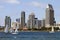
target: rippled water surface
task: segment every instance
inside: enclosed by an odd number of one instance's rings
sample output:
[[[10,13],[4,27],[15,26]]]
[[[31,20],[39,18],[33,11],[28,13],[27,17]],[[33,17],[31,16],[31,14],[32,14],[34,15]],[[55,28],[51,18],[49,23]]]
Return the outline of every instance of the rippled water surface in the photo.
[[[60,40],[60,32],[51,33],[47,32],[20,32],[17,34],[13,34],[0,32],[0,40]]]

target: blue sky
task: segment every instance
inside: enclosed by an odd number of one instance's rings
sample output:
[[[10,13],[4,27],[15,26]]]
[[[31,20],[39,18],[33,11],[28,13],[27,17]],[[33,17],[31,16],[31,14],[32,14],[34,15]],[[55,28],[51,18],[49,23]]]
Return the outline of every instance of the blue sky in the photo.
[[[45,12],[47,4],[52,4],[54,9],[54,15],[55,13],[54,17],[55,15],[55,19],[57,22],[58,24],[60,21],[60,0],[0,0],[0,25],[4,25],[4,22],[5,16],[10,16],[12,20],[12,22],[14,22],[16,18],[20,18],[21,12],[21,11],[25,11],[26,13],[26,20],[27,20],[30,13],[33,12],[34,12],[35,16],[40,20],[44,19],[45,17],[45,13],[47,12]]]

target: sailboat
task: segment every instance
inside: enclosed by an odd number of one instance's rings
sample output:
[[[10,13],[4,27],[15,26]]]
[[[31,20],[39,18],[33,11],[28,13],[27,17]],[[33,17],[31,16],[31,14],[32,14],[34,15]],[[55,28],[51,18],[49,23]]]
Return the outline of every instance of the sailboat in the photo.
[[[11,27],[10,32],[11,33],[15,32],[14,31]]]
[[[8,33],[8,25],[6,25],[4,32],[7,33]]]
[[[11,34],[18,34],[18,28],[16,28],[14,32]]]
[[[54,27],[52,25],[52,30],[48,32],[50,33],[54,33]]]

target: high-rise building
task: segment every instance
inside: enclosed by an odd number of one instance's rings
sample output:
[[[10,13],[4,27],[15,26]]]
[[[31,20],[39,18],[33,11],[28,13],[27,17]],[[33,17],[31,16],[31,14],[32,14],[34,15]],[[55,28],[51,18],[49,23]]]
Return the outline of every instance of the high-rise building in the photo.
[[[25,12],[23,10],[21,13],[21,27],[19,27],[23,29],[25,26]]]
[[[45,19],[44,19],[42,20],[41,21],[41,27],[45,27]]]
[[[20,23],[20,18],[18,18],[17,17],[16,22]]]
[[[51,4],[48,4],[46,8],[46,14],[45,25],[47,27],[55,25],[54,24],[55,19],[54,16],[54,10]]]
[[[32,13],[29,15],[28,24],[28,28],[30,29],[34,28],[34,20],[35,16],[34,13]]]
[[[5,19],[5,28],[7,24],[10,29],[11,25],[11,18],[8,16],[6,16]]]
[[[20,28],[20,18],[17,18],[16,20],[17,28],[21,29]]]
[[[30,20],[28,18],[27,23],[27,27],[29,30],[30,26]]]
[[[34,27],[32,28],[38,29],[38,19],[36,18],[34,18]]]
[[[38,20],[38,29],[42,28],[41,27],[41,20]]]

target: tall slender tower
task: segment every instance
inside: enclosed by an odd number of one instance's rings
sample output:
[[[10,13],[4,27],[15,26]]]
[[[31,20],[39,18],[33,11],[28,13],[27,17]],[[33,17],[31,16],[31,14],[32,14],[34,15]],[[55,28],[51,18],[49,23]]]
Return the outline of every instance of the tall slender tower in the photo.
[[[25,12],[23,10],[21,13],[21,28],[23,29],[25,26]]]
[[[5,28],[7,24],[10,29],[11,25],[11,18],[8,16],[6,16],[5,19]]]
[[[28,24],[28,28],[30,29],[34,28],[34,20],[35,16],[34,13],[32,13],[29,15]]]
[[[45,26],[47,27],[55,25],[54,24],[55,19],[54,16],[54,10],[51,4],[48,4],[46,8],[46,15]]]

